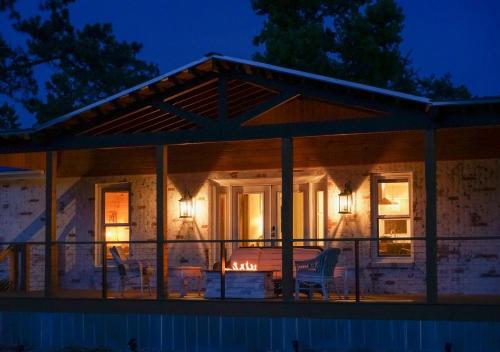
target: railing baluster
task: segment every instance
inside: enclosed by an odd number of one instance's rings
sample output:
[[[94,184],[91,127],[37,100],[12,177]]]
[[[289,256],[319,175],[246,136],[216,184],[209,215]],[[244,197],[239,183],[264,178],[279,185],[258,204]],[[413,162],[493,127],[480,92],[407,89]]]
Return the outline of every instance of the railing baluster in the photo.
[[[102,240],[101,245],[101,250],[102,270],[102,298],[105,299],[107,298],[107,259],[106,246],[106,242]]]
[[[224,241],[221,241],[220,244],[220,286],[221,284],[220,291],[220,295],[221,299],[225,299],[225,272],[226,256],[225,245]]]
[[[359,241],[360,240],[356,239],[354,245],[355,243],[355,287],[356,303],[360,303],[360,292],[359,273]]]

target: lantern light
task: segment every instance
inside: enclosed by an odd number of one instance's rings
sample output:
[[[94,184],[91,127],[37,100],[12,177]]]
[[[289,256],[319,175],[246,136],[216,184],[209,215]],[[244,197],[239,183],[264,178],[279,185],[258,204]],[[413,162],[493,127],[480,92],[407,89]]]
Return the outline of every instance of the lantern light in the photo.
[[[339,209],[338,213],[341,214],[351,214],[352,210],[352,192],[351,188],[350,183],[346,183],[344,187],[344,190],[338,195],[339,199]]]
[[[193,199],[189,191],[186,190],[182,196],[179,200],[179,218],[189,218],[193,217]]]

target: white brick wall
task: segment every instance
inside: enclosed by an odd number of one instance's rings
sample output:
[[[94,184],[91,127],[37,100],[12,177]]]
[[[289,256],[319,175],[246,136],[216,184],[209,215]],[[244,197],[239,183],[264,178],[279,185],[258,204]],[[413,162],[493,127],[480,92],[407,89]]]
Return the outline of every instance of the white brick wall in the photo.
[[[500,159],[491,160],[447,161],[438,163],[438,230],[440,236],[453,235],[500,235]],[[328,236],[332,238],[371,236],[370,201],[370,173],[413,172],[413,228],[415,236],[424,236],[425,214],[424,163],[396,163],[386,164],[307,169],[297,170],[296,175],[326,174],[328,189]],[[137,176],[62,178],[58,180],[58,210],[57,225],[59,241],[94,241],[95,183],[131,182],[131,240],[154,240],[156,233],[156,179],[154,175]],[[223,179],[269,177],[280,177],[280,170],[257,170],[237,172],[219,172],[170,175],[168,185],[168,239],[210,239],[210,179]],[[439,245],[439,288],[441,293],[500,293],[500,242],[468,242],[441,241]],[[42,241],[44,237],[44,180],[9,181],[0,179],[0,241]],[[371,258],[370,245],[361,244],[362,288],[364,292],[407,293],[425,293],[425,248],[423,243],[414,243],[414,264],[375,265]],[[60,256],[61,286],[73,288],[100,288],[100,271],[94,267],[94,251],[91,245],[81,246],[67,245],[62,248]],[[198,265],[206,268],[211,265],[210,256],[211,246],[204,244],[171,244],[169,250],[169,265]],[[337,211],[337,195],[347,180],[353,185],[355,213],[342,217]],[[186,187],[193,195],[197,209],[195,222],[178,219],[178,200]],[[43,248],[39,246],[32,255],[32,269],[40,274],[32,274],[31,287],[39,288],[43,287]],[[132,249],[132,256],[155,264],[155,244]],[[339,243],[344,249],[340,259],[341,265],[353,266],[353,243]],[[110,269],[110,282],[116,282],[114,275]],[[5,275],[5,269],[0,266],[0,275]],[[354,284],[351,276],[349,283],[352,289]]]

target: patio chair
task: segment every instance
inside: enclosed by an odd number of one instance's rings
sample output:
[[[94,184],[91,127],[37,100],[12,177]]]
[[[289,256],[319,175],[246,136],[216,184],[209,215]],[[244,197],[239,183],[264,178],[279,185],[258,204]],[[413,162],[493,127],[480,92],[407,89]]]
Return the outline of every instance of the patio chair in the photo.
[[[301,261],[295,261],[296,270],[295,287],[295,298],[299,299],[299,292],[301,283],[309,289],[309,297],[311,297],[312,290],[314,286],[320,286],[324,300],[329,299],[329,285],[335,286],[334,275],[333,276],[335,265],[337,264],[340,251],[338,248],[330,248],[325,250],[313,259]]]
[[[140,281],[141,295],[145,294],[144,293],[144,286],[146,286],[148,290],[149,295],[152,294],[150,285],[151,277],[153,273],[150,267],[139,260],[124,259],[124,256],[119,248],[113,245],[110,249],[111,254],[115,263],[117,266],[119,277],[119,287],[122,297],[124,296],[124,292],[126,284],[131,278],[138,277]]]

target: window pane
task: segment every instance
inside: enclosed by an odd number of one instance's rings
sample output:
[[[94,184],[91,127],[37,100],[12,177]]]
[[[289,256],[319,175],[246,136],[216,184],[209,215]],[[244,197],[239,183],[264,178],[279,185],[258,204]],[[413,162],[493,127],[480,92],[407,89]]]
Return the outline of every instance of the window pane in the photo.
[[[304,197],[303,192],[294,192],[293,195],[293,239],[304,239]],[[305,244],[302,242],[295,242],[295,245],[299,246],[303,246]]]
[[[106,242],[121,241],[130,241],[130,228],[127,226],[106,226],[105,229],[105,238]],[[109,248],[116,246],[123,253],[125,257],[128,257],[129,251],[129,244],[123,243],[107,243],[106,246],[108,248],[107,255],[108,258],[112,258]]]
[[[403,237],[409,237],[410,219],[379,219],[379,256],[411,256],[411,240],[394,240]]]
[[[217,238],[224,239],[225,239],[226,229],[226,220],[227,222],[226,214],[226,195],[227,194],[221,193],[219,197],[219,205],[218,203],[219,209],[219,237]]]
[[[293,239],[304,239],[304,196],[303,192],[294,192],[293,195],[293,233]],[[278,238],[282,239],[281,222],[282,193],[283,192],[277,192],[277,216],[278,234]],[[296,242],[295,245],[298,246],[302,246],[304,242]]]
[[[239,197],[240,220],[239,225],[240,229],[241,239],[247,240],[264,239],[264,221],[263,206],[264,197],[263,193],[247,193],[245,194],[240,194]],[[250,246],[259,245],[256,243],[249,243],[247,244],[243,244],[243,246],[247,245]]]
[[[324,228],[325,224],[324,211],[324,191],[317,191],[316,194],[316,237],[319,238],[324,238]],[[315,243],[315,245],[322,246],[323,242],[319,242]]]
[[[105,210],[105,224],[124,224],[129,223],[129,192],[126,191],[122,192],[104,192]]]
[[[409,182],[406,180],[382,180],[378,182],[378,215],[398,216],[403,215],[409,215],[410,208],[409,199]]]

